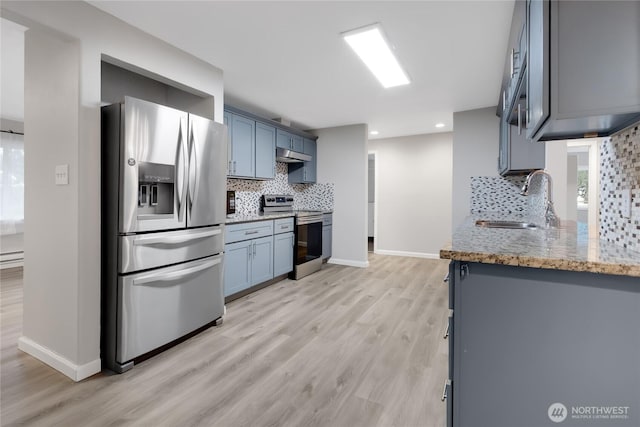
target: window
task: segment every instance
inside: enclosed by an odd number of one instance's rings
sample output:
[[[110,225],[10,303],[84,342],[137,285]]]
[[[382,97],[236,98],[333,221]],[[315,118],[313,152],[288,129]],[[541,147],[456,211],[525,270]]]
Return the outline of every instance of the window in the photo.
[[[24,138],[22,134],[9,133],[4,131],[0,133],[0,235],[20,233],[23,231],[24,215]]]

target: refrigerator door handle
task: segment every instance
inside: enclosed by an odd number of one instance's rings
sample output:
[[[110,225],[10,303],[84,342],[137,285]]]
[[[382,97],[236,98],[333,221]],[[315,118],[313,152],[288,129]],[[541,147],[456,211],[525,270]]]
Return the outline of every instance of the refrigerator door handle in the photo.
[[[140,246],[159,244],[166,244],[168,245],[179,244],[218,235],[222,233],[222,229],[216,229],[203,232],[186,234],[175,236],[142,236],[137,238],[133,241],[133,245]]]
[[[216,258],[196,266],[173,272],[167,273],[153,273],[135,278],[132,282],[133,286],[147,285],[151,283],[155,283],[170,282],[183,279],[187,277],[212,267],[220,263],[221,263],[221,258]]]
[[[189,146],[190,150],[189,161],[189,208],[190,214],[192,208],[195,203],[198,189],[198,180],[199,182],[197,163],[198,160],[197,155],[197,145],[195,139],[194,127],[195,125],[193,120],[189,120]]]
[[[186,179],[188,175],[187,149],[184,139],[183,119],[180,119],[179,133],[178,150],[176,154],[177,179],[176,184],[176,189],[178,201],[178,219],[182,222],[184,213],[184,204],[185,194],[187,189],[186,185],[187,185]],[[180,174],[180,168],[182,168],[182,174]]]

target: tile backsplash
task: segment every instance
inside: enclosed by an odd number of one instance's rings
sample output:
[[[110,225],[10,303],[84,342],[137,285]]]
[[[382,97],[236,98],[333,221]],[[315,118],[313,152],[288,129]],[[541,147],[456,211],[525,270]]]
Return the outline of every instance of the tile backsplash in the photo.
[[[281,162],[276,162],[276,177],[272,180],[259,181],[227,178],[227,190],[236,190],[236,212],[240,214],[250,214],[260,211],[260,199],[263,194],[285,194],[294,196],[294,209],[317,210],[333,210],[334,196],[334,184],[330,183],[300,184],[288,184],[288,164]]]
[[[527,176],[508,176],[504,177],[496,176],[484,176],[482,177],[471,177],[471,214],[478,214],[488,212],[498,212],[512,214],[521,214],[524,216],[544,216],[545,204],[545,192],[546,186],[542,185],[546,178],[535,178],[530,187],[529,196],[522,196],[520,192]]]
[[[600,143],[600,238],[633,250],[640,251],[640,122]],[[622,217],[622,190],[630,190],[632,197],[632,206],[630,218]]]

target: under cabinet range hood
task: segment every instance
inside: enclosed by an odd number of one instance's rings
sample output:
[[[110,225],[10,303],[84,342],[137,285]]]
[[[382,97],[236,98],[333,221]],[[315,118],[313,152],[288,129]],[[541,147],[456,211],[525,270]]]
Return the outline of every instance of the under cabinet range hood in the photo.
[[[300,163],[305,161],[309,161],[313,160],[311,156],[303,153],[290,150],[285,148],[277,147],[276,150],[276,160],[281,162],[290,163]]]

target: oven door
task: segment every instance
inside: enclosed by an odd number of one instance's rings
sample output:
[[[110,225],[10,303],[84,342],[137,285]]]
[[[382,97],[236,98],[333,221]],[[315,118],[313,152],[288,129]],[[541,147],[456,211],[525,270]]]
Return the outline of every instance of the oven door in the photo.
[[[296,218],[296,230],[295,237],[296,239],[294,259],[295,263],[294,274],[294,279],[298,279],[319,270],[322,264],[322,215]]]

